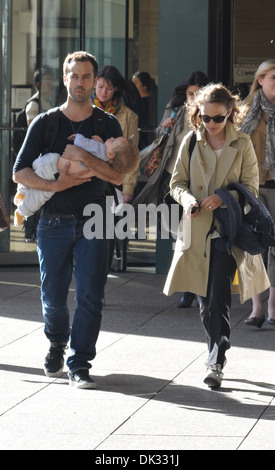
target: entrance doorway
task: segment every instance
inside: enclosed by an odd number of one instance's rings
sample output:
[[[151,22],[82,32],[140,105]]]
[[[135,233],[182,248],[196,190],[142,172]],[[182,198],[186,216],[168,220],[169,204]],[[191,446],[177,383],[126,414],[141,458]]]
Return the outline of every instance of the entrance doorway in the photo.
[[[62,80],[62,67],[65,56],[71,51],[83,49],[89,50],[96,56],[100,66],[106,63],[114,63],[120,69],[121,73],[125,73],[126,63],[125,59],[128,6],[128,0],[12,0],[0,0],[1,26],[2,70],[0,78],[0,94],[2,98],[0,114],[0,146],[1,152],[0,173],[0,189],[10,212],[11,220],[11,227],[0,235],[0,264],[37,263],[35,236],[35,218],[23,227],[14,227],[13,222],[14,205],[13,200],[17,187],[12,181],[12,168],[17,155],[21,132],[28,129],[18,128],[18,115],[30,98],[35,97],[38,102],[32,101],[28,106],[28,125],[35,115],[52,107],[62,104],[66,99],[66,92]]]

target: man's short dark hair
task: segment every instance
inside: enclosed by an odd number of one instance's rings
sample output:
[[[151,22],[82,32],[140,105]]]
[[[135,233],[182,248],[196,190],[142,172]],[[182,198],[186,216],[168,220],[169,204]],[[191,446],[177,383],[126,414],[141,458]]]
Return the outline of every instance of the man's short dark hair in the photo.
[[[94,69],[94,73],[95,77],[96,77],[98,69],[98,66],[96,58],[91,54],[85,51],[76,51],[78,52],[69,53],[65,59],[64,62],[63,67],[63,71],[64,75],[67,73],[68,69],[68,65],[73,61],[78,61],[83,62],[87,61],[91,62],[92,65]]]

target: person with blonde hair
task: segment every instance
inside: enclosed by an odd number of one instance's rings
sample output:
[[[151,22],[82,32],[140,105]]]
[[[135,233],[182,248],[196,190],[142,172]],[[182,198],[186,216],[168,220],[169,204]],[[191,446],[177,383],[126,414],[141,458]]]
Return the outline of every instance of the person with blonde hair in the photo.
[[[191,104],[190,116],[196,135],[196,143],[190,160],[189,145],[193,131],[186,135],[180,147],[170,184],[171,195],[183,208],[183,216],[180,223],[180,229],[172,262],[164,288],[164,294],[170,295],[177,291],[186,291],[195,293],[199,302],[200,314],[209,350],[206,373],[204,381],[210,388],[219,388],[222,382],[223,371],[226,361],[226,352],[230,346],[230,316],[232,285],[236,269],[238,268],[240,288],[240,297],[242,302],[270,286],[261,255],[252,256],[233,245],[230,253],[221,247],[219,224],[215,215],[215,210],[222,206],[222,200],[215,190],[221,188],[226,188],[229,183],[241,183],[257,196],[259,182],[257,160],[250,137],[237,129],[238,97],[233,96],[222,84],[211,84],[199,90]],[[189,230],[190,235],[188,244],[186,235]]]
[[[253,143],[257,157],[259,170],[259,197],[266,206],[275,221],[275,59],[270,59],[261,63],[257,70],[248,96],[244,101],[246,111],[248,111],[241,127],[242,131],[249,134]],[[268,308],[268,317],[267,319],[270,324],[275,325],[275,249],[270,247],[267,256],[267,268],[271,286],[269,291]],[[263,324],[265,320],[265,315],[262,308],[262,294],[252,297],[253,308],[250,316],[245,322],[247,326],[254,326],[260,328]]]

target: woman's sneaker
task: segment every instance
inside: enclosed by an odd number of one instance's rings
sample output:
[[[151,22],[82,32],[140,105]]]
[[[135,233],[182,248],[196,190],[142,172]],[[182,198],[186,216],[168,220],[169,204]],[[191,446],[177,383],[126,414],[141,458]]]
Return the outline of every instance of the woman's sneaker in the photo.
[[[69,385],[74,387],[78,389],[94,389],[96,388],[96,384],[91,378],[89,375],[88,369],[80,369],[73,372],[69,372],[68,377],[69,375]]]
[[[64,361],[65,349],[67,349],[66,343],[51,342],[51,345],[48,353],[45,359],[44,366],[44,371],[46,376],[51,377],[58,377],[62,374],[64,365]]]
[[[208,387],[215,389],[220,387],[222,382],[223,376],[222,369],[220,364],[213,364],[215,365],[210,365],[207,367],[207,371],[204,379],[204,383],[208,385]]]

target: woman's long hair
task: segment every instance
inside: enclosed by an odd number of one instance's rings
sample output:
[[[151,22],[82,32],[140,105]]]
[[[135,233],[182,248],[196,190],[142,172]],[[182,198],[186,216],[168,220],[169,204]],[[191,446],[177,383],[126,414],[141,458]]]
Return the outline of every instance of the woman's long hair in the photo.
[[[145,86],[150,94],[155,93],[157,93],[158,88],[155,81],[148,72],[139,72],[139,71],[134,73],[133,77],[137,77],[139,79],[143,86]]]
[[[255,77],[250,89],[249,95],[245,98],[244,103],[250,104],[252,103],[255,96],[259,91],[262,86],[260,85],[259,80],[260,78],[264,78],[264,76],[272,70],[275,70],[275,59],[268,59],[260,64],[255,74]]]
[[[124,78],[116,67],[112,65],[105,65],[100,68],[97,75],[97,78],[102,78],[106,80],[106,82],[111,84],[116,90],[113,96],[113,99],[119,98],[118,99],[122,98],[126,106],[132,108],[135,102],[134,92],[132,87],[126,79]]]
[[[208,82],[209,82],[207,77],[203,72],[199,71],[195,71],[189,75],[184,81],[175,88],[174,93],[171,100],[169,104],[169,107],[175,107],[183,105],[186,101],[187,99],[186,95],[186,91],[189,86],[197,86],[200,88],[206,86]]]
[[[239,95],[233,95],[226,87],[221,84],[214,84],[212,83],[203,88],[199,90],[193,102],[189,104],[190,113],[189,115],[191,123],[196,130],[201,126],[202,122],[200,115],[200,105],[207,103],[218,103],[224,105],[228,110],[232,107],[232,112],[228,118],[237,128],[237,116],[239,112]]]

